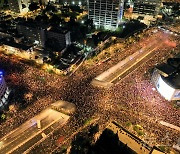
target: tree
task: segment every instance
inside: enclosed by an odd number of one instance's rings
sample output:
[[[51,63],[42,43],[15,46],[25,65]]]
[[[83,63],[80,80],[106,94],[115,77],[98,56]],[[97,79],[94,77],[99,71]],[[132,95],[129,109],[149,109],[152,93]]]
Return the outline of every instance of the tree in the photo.
[[[58,16],[54,14],[51,18],[50,21],[51,24],[54,25],[59,25],[62,21],[62,19],[58,17]]]
[[[32,11],[37,10],[39,8],[38,3],[32,2],[29,6],[29,10]]]
[[[84,11],[77,5],[73,5],[71,7],[70,5],[70,9],[73,11],[71,12],[74,12],[82,13]]]
[[[35,20],[38,21],[40,21],[47,22],[49,18],[48,17],[45,13],[44,15],[40,15],[36,16]]]
[[[48,4],[45,9],[47,12],[52,12],[50,11],[54,12],[58,12],[57,11],[56,7],[48,3]]]

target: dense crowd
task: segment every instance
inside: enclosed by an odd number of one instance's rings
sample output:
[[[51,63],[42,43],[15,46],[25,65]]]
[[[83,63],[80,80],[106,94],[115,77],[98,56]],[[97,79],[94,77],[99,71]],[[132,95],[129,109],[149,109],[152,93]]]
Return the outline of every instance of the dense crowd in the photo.
[[[141,124],[147,132],[153,133],[157,138],[159,142],[165,135],[166,129],[157,123],[158,120],[162,120],[176,125],[180,125],[180,114],[178,109],[174,108],[172,104],[165,100],[155,91],[153,91],[153,86],[151,83],[151,77],[150,70],[152,70],[155,65],[164,61],[169,57],[174,55],[179,46],[170,54],[169,50],[173,50],[172,47],[165,45],[157,50],[156,55],[130,74],[116,84],[116,85],[109,89],[101,89],[94,87],[90,84],[93,78],[115,64],[120,60],[136,51],[147,44],[150,38],[146,38],[136,45],[134,45],[123,51],[116,53],[112,59],[112,60],[98,66],[93,66],[89,68],[82,66],[72,77],[59,76],[54,74],[50,74],[42,70],[21,62],[15,58],[11,57],[10,60],[7,56],[0,55],[0,66],[6,71],[5,78],[12,90],[13,95],[10,103],[15,104],[17,108],[17,112],[14,112],[9,119],[8,119],[0,125],[0,138],[27,120],[31,118],[47,107],[50,104],[58,100],[65,100],[74,103],[77,107],[77,112],[71,118],[69,122],[33,150],[32,153],[50,153],[52,149],[56,149],[56,141],[60,135],[69,136],[81,126],[82,126],[87,119],[95,117],[100,117],[99,124],[103,126],[110,120],[115,120],[119,122],[123,125],[128,121],[130,121],[134,124]],[[179,133],[173,130],[169,131],[171,144],[176,142]],[[173,35],[169,39],[175,41],[179,44],[178,40]],[[154,39],[162,34],[160,32],[151,37]],[[26,97],[28,95],[32,96],[28,100]]]

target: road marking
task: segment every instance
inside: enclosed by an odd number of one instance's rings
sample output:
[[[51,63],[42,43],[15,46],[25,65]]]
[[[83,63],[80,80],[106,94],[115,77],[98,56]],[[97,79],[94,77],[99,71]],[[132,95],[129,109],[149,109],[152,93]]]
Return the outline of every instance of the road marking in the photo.
[[[123,60],[118,63],[107,70],[99,75],[94,79],[93,78],[92,84],[96,85],[95,82],[95,80],[103,82],[106,82],[111,83],[122,76],[123,74],[127,72],[136,65],[146,59],[146,57],[147,57],[153,53],[156,49],[161,47],[162,46],[164,42],[162,37],[157,41],[158,40],[151,42],[151,44],[149,46],[141,48],[140,50],[127,57]],[[141,66],[144,62],[141,64],[140,64]]]
[[[159,121],[160,124],[170,128],[174,129],[178,131],[180,131],[180,127],[174,125],[166,122],[164,121]]]

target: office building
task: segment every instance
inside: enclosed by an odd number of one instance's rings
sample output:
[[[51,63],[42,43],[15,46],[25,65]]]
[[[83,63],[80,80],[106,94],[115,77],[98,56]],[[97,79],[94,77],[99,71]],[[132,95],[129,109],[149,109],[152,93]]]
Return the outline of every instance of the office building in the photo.
[[[154,70],[152,77],[152,81],[154,84],[157,90],[165,99],[170,101],[171,100],[180,100],[180,58],[174,59],[170,59],[169,58],[168,63],[164,63],[157,66]],[[177,65],[172,65],[173,63]],[[174,61],[176,62],[173,62]]]
[[[45,48],[48,43],[52,42],[58,51],[59,51],[71,44],[70,32],[66,30],[61,29],[63,28],[58,28],[50,27],[47,25],[42,23],[32,22],[22,22],[24,23],[19,23],[17,26],[18,33],[26,38],[29,42],[38,46],[41,47]]]
[[[8,97],[10,93],[10,91],[6,84],[5,79],[4,81],[3,73],[4,72],[0,71],[0,109],[1,109],[6,105],[8,101]]]
[[[122,20],[123,15],[124,1],[124,0],[89,0],[88,3],[88,15],[89,19],[92,19],[94,24],[96,28],[102,28],[100,27],[111,30],[115,30],[118,26]]]
[[[57,43],[55,44],[60,46],[59,47],[60,50],[65,48],[66,47],[71,44],[70,33],[69,31],[65,30],[64,30],[61,28],[49,28],[46,32],[46,40],[50,40],[52,39],[56,40]]]
[[[141,21],[147,25],[148,25],[153,22],[156,21],[156,20],[158,16],[159,10],[160,10],[161,0],[135,0],[130,2],[130,9],[128,10],[132,9],[132,14],[131,18],[133,19],[137,19]]]
[[[37,44],[39,46],[45,47],[45,31],[48,26],[41,24],[40,24],[33,22],[25,22],[17,24],[17,29],[19,34],[24,36],[29,42],[33,44]]]
[[[159,12],[161,1],[162,0],[134,0],[133,4],[134,2],[133,9],[133,13],[135,13],[145,15],[149,15],[156,16]]]

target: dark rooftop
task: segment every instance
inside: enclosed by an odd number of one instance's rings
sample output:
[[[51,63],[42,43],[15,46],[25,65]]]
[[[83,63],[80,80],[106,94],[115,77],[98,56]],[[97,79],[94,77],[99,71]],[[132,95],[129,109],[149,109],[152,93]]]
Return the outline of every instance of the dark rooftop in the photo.
[[[176,89],[180,89],[180,58],[170,58],[167,60],[167,64],[165,63],[162,64],[157,66],[156,69],[157,69],[162,73],[160,73],[163,80],[170,86],[175,88]]]
[[[20,49],[25,50],[31,49],[30,48],[33,46],[28,46],[21,44],[18,43],[5,41],[5,42],[2,43],[5,45],[6,45]]]
[[[162,79],[170,86],[176,89],[180,89],[180,72],[178,72],[174,74],[167,77],[163,77],[162,75]]]
[[[180,57],[178,58],[169,58],[167,61],[167,63],[176,69],[180,69]],[[179,56],[180,56],[180,55],[179,54]]]
[[[69,31],[65,29],[60,27],[51,27],[47,29],[47,31],[51,31],[57,33],[65,34]]]
[[[19,22],[18,25],[20,25],[34,28],[39,29],[44,29],[48,28],[48,25],[41,22],[31,21],[22,21],[24,22]]]
[[[165,63],[164,63],[162,64],[161,64],[157,66],[156,65],[156,69],[157,69],[164,74],[166,74],[166,76],[173,74],[175,71],[176,73],[176,69],[170,65]]]

